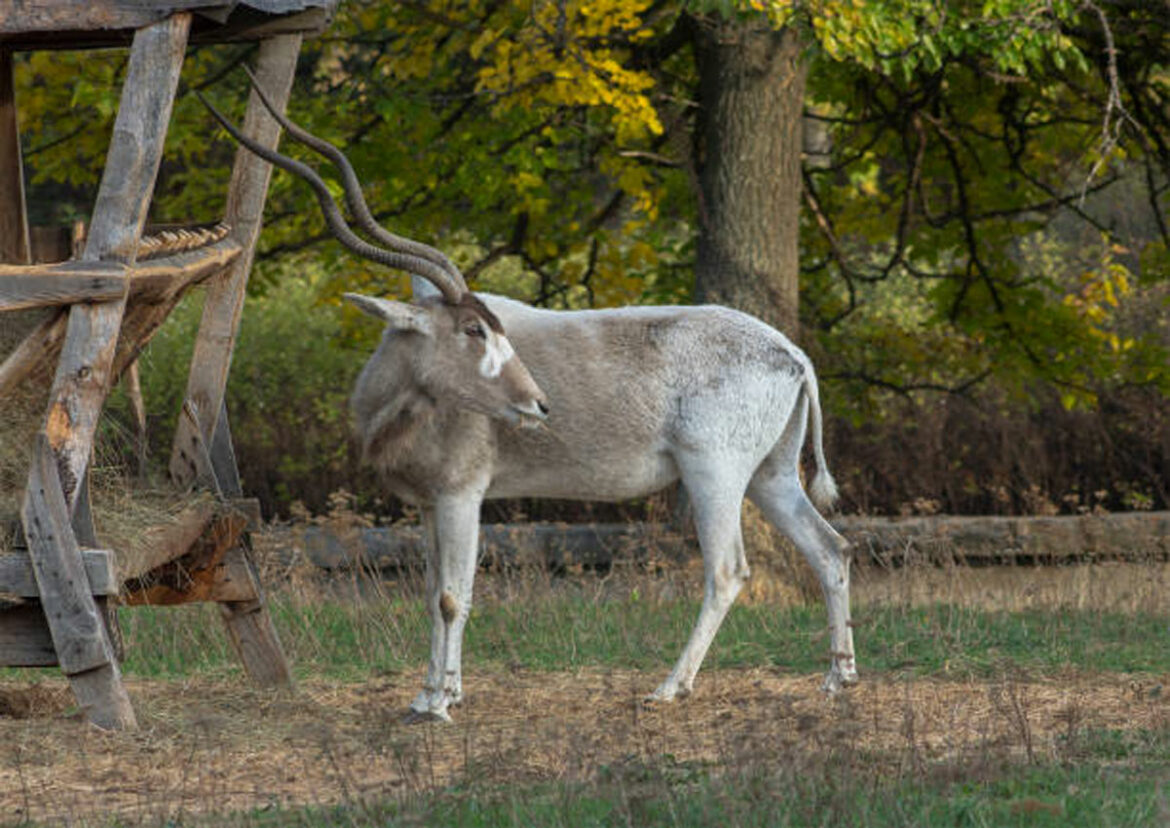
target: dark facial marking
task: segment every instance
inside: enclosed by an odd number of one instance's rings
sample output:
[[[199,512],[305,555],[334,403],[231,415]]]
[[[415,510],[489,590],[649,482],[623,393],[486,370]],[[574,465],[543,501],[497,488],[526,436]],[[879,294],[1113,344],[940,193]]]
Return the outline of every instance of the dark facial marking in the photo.
[[[472,292],[467,292],[461,296],[456,306],[470,310],[482,318],[489,326],[494,331],[499,334],[504,334],[504,329],[498,317],[488,309],[486,305],[476,296]]]

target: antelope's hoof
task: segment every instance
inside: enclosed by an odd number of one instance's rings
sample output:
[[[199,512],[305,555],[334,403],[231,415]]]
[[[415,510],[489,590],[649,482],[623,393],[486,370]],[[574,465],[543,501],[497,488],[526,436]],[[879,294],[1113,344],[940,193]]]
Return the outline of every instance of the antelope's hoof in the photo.
[[[855,686],[859,683],[859,676],[855,670],[845,673],[833,668],[826,676],[822,686],[822,691],[830,696]]]
[[[687,697],[691,692],[690,688],[669,686],[665,684],[660,686],[652,693],[644,697],[641,704],[645,708],[651,708],[665,704],[669,704]]]
[[[446,710],[417,710],[413,708],[408,708],[401,720],[403,724],[411,725],[429,722],[446,723],[452,723],[452,718]]]

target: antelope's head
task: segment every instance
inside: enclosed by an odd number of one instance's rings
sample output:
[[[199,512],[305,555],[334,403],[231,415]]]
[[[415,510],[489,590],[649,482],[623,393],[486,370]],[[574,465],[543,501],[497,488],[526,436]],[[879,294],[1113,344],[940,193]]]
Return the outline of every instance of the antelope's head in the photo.
[[[291,137],[329,159],[340,173],[347,202],[355,224],[378,244],[361,239],[347,224],[326,183],[312,168],[262,145],[242,133],[204,98],[203,103],[238,142],[269,162],[304,179],[312,187],[331,232],[344,246],[361,257],[405,271],[429,282],[436,294],[412,303],[346,293],[345,298],[364,311],[385,321],[387,331],[398,334],[413,347],[409,361],[415,380],[436,400],[451,402],[493,417],[530,426],[545,420],[549,411],[547,399],[512,347],[498,318],[469,290],[461,272],[441,251],[419,242],[394,235],[377,223],[365,202],[357,175],[341,150],[292,123],[270,101],[254,76],[253,88],[267,109]]]
[[[344,295],[345,299],[360,309],[384,321],[388,332],[395,334],[394,346],[417,384],[429,396],[520,425],[537,425],[547,417],[549,410],[546,397],[513,349],[498,318],[473,294],[468,291],[456,305],[432,298],[415,304],[350,293]]]

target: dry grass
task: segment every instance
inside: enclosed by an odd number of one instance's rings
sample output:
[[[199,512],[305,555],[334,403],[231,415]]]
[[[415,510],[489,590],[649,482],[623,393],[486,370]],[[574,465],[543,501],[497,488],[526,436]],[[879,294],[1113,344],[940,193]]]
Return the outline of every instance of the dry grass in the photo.
[[[130,682],[142,728],[136,733],[113,734],[97,731],[70,714],[70,696],[62,683],[0,685],[0,701],[11,713],[0,718],[0,812],[20,819],[71,820],[94,813],[146,820],[283,805],[349,803],[424,793],[457,782],[504,785],[543,781],[585,781],[603,767],[659,763],[667,755],[675,763],[740,769],[833,761],[883,767],[891,775],[913,774],[944,763],[967,767],[1010,759],[1058,759],[1092,729],[1166,728],[1170,723],[1170,699],[1121,678],[1070,675],[1044,682],[1019,682],[1007,677],[985,683],[880,679],[867,682],[838,701],[819,693],[819,676],[781,676],[765,669],[704,672],[695,695],[683,703],[647,710],[638,701],[654,678],[628,670],[572,673],[478,672],[468,678],[473,689],[453,726],[404,725],[399,715],[422,678],[416,671],[356,685],[306,681],[295,694],[259,692],[235,681]]]
[[[874,566],[856,568],[853,580],[853,603],[855,607],[880,605],[917,606],[940,604],[993,611],[1051,610],[1070,609],[1106,612],[1163,614],[1166,610],[1166,595],[1170,593],[1170,562],[1131,563],[1105,562],[1060,566],[994,566],[975,568],[956,566],[915,565],[897,569],[885,569]]]

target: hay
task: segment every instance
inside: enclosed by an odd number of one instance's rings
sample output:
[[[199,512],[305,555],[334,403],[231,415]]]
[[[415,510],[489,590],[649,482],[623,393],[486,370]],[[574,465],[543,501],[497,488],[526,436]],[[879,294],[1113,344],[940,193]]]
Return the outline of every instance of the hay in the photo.
[[[99,427],[90,474],[91,507],[99,544],[116,552],[120,563],[139,559],[158,535],[158,530],[174,523],[186,508],[210,496],[203,493],[182,493],[162,485],[139,482],[107,438],[121,427],[104,413]],[[0,516],[0,555],[23,547],[23,534],[20,524],[20,512],[28,476],[33,443],[44,416],[48,397],[49,377],[43,374],[26,383],[16,391],[0,400]]]
[[[768,603],[787,607],[815,604],[822,600],[822,591],[815,573],[796,549],[763,515],[751,501],[745,499],[743,507],[742,528],[747,557],[752,574],[740,599],[749,603]]]

